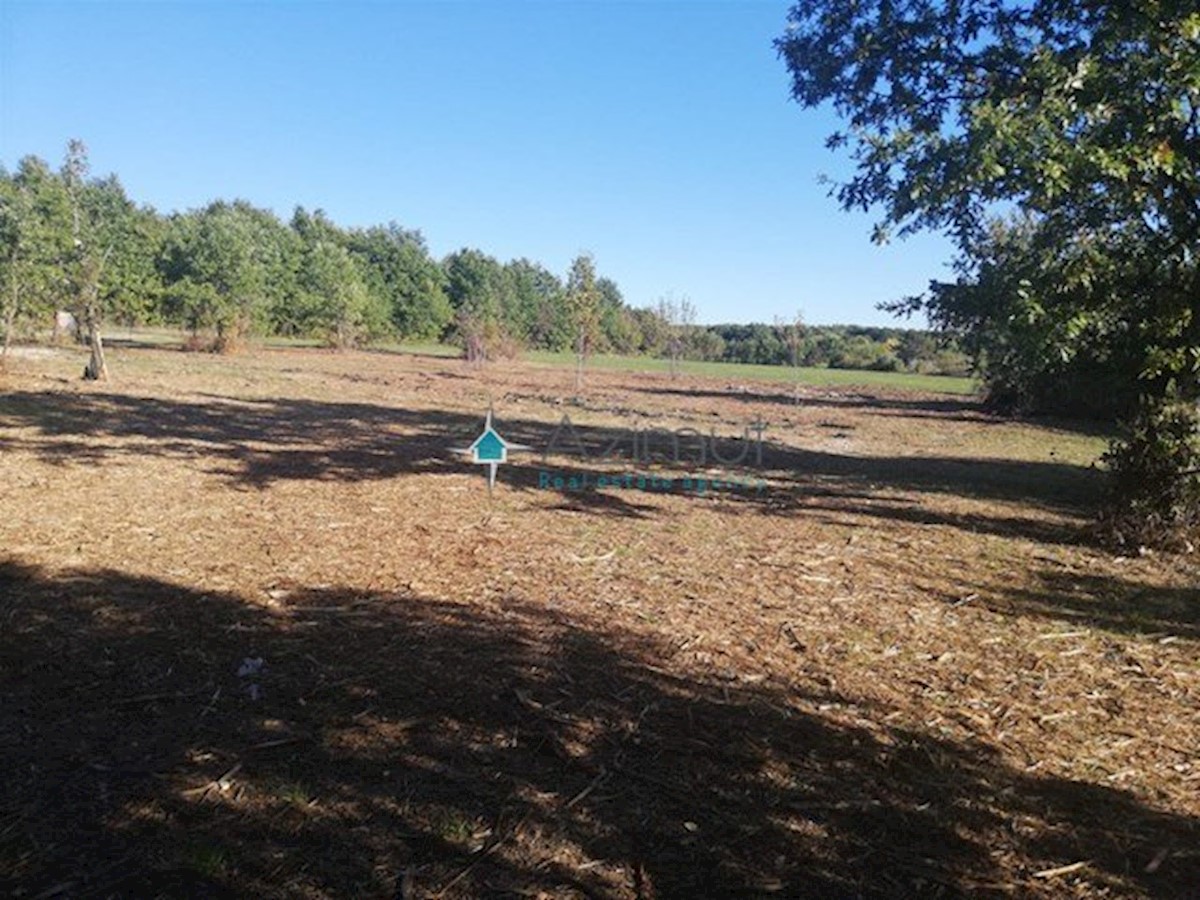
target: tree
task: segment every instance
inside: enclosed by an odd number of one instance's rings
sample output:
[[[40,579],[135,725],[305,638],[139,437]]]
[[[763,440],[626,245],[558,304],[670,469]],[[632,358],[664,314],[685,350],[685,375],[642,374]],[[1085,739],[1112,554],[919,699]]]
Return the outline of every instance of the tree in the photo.
[[[625,349],[632,339],[631,323],[625,315],[626,308],[621,290],[615,281],[607,277],[597,277],[596,284],[598,296],[596,350],[603,352],[629,352]]]
[[[907,330],[900,337],[896,344],[895,354],[906,370],[915,370],[919,361],[932,358],[937,354],[938,350],[936,338],[931,334],[927,332],[912,330]]]
[[[165,234],[162,221],[153,209],[137,207],[127,196],[115,175],[92,184],[88,191],[96,233],[104,244],[107,261],[102,270],[99,286],[99,299],[104,318],[131,325],[153,317],[163,292],[163,284],[155,262],[161,254]]]
[[[599,333],[601,306],[601,294],[597,284],[594,261],[591,255],[585,253],[577,256],[572,263],[567,285],[567,303],[574,332],[577,363],[576,368],[576,390],[580,389],[583,383],[585,366],[594,349]]]
[[[392,325],[401,338],[412,340],[438,339],[452,321],[453,311],[444,289],[445,276],[437,262],[430,257],[421,232],[404,229],[396,223],[392,222],[385,226],[351,230],[346,237],[345,246],[363,264],[362,271],[368,290],[387,305]]]
[[[1021,217],[994,223],[970,248],[971,274],[960,281],[931,285],[930,317],[942,330],[959,335],[986,387],[988,404],[1000,413],[1051,413],[1111,419],[1136,412],[1141,348],[1141,337],[1117,316],[1082,313],[1070,281],[1048,282],[1044,273],[1057,269],[1056,261],[1063,252],[1063,246],[1044,246],[1036,223]]]
[[[670,361],[670,372],[673,379],[678,376],[681,362],[688,348],[688,335],[695,323],[696,313],[695,307],[688,297],[676,298],[672,294],[660,299],[656,310],[665,327],[665,348]]]
[[[631,326],[639,342],[637,346],[638,352],[649,354],[662,355],[667,342],[667,326],[657,307],[646,307],[630,309]]]
[[[356,346],[377,335],[387,327],[388,309],[382,300],[368,291],[356,261],[346,249],[328,240],[315,240],[304,249],[298,282],[304,299],[301,304],[308,312],[306,326],[308,331],[323,335],[330,345],[342,349]]]
[[[522,258],[508,263],[504,268],[506,281],[504,318],[509,330],[530,346],[547,350],[560,350],[572,345],[572,328],[565,302],[563,285],[558,277],[538,263]]]
[[[389,330],[392,311],[387,290],[370,290],[368,286],[369,261],[347,250],[348,237],[320,210],[309,213],[298,206],[293,215],[292,230],[299,237],[301,249],[297,274],[297,292],[293,302],[304,331],[320,335],[332,346],[339,348],[352,347],[381,336]]]
[[[793,369],[793,402],[798,404],[800,400],[800,370],[802,363],[802,353],[804,341],[804,322],[802,313],[798,310],[790,320],[778,316],[775,321],[776,329],[781,333],[788,352],[788,363]]]
[[[266,325],[274,297],[279,297],[290,280],[288,269],[295,261],[289,260],[282,226],[270,211],[256,209],[245,201],[217,201],[202,209],[173,217],[163,256],[163,270],[175,309],[193,333],[206,328],[216,333],[213,348],[221,353],[235,348],[245,335]]]
[[[5,357],[18,325],[24,319],[48,318],[52,314],[59,294],[65,287],[61,264],[70,250],[70,212],[67,194],[62,183],[42,160],[32,156],[22,159],[13,175],[0,171],[0,325],[3,329],[3,353]]]
[[[464,248],[448,256],[443,263],[446,280],[446,293],[454,312],[453,335],[463,346],[467,361],[478,364],[484,363],[489,355],[489,346],[498,343],[503,337],[501,314],[504,304],[506,285],[504,269],[497,260],[475,249]]]
[[[68,199],[71,221],[71,246],[62,261],[71,309],[85,333],[90,355],[83,377],[89,380],[108,380],[102,333],[104,322],[113,317],[133,318],[157,297],[159,286],[154,260],[158,247],[153,212],[139,210],[128,198],[116,175],[98,180],[89,180],[90,166],[86,148],[82,141],[70,140],[60,176]]]
[[[999,303],[996,286],[1014,279],[1025,293],[1026,313],[1047,358],[1072,358],[1081,333],[1112,349],[1114,358],[1134,346],[1126,377],[1137,380],[1142,398],[1123,444],[1112,448],[1122,485],[1113,496],[1133,517],[1127,538],[1152,519],[1184,527],[1200,522],[1198,474],[1180,463],[1167,480],[1138,461],[1191,458],[1164,450],[1178,436],[1182,416],[1193,444],[1200,387],[1200,321],[1194,302],[1200,292],[1196,247],[1200,239],[1200,15],[1192,5],[1159,0],[1102,3],[1091,0],[965,0],[941,5],[919,0],[873,0],[844,5],[802,0],[792,8],[787,32],[776,44],[793,77],[793,97],[807,107],[829,102],[849,126],[828,138],[830,147],[850,146],[857,169],[835,192],[844,208],[883,208],[876,236],[934,228],[952,235],[960,247],[957,281],[892,307],[898,311],[927,311],[935,322],[953,320],[966,305]],[[999,263],[987,249],[999,212],[1018,208],[1025,246],[1006,244],[1011,263]]]

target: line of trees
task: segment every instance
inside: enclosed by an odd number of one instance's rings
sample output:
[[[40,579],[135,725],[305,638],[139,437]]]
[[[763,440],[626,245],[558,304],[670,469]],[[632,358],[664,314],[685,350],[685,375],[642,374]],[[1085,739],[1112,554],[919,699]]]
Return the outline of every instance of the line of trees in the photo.
[[[965,361],[955,348],[925,331],[845,326],[696,325],[696,307],[686,298],[666,297],[647,308],[630,308],[615,281],[598,273],[590,255],[576,257],[565,279],[526,257],[503,263],[477,249],[463,248],[439,260],[432,257],[420,232],[395,224],[345,229],[320,212],[297,207],[288,222],[243,200],[217,200],[200,209],[165,215],[131,200],[117,177],[92,178],[84,145],[73,140],[58,171],[33,155],[21,160],[14,172],[0,170],[0,327],[6,347],[15,335],[44,330],[57,309],[72,311],[93,353],[87,377],[106,377],[101,334],[104,326],[172,325],[189,331],[193,348],[229,351],[250,335],[317,336],[333,346],[350,347],[383,340],[456,342],[470,361],[509,356],[525,349],[575,352],[581,381],[587,358],[598,352],[669,357],[674,367],[684,358],[785,365],[964,373]]]
[[[117,177],[92,178],[84,145],[73,140],[58,171],[34,155],[23,158],[13,172],[0,169],[0,319],[5,348],[16,335],[43,330],[57,309],[72,311],[96,353],[88,377],[104,377],[101,331],[105,325],[175,325],[191,331],[196,345],[226,352],[252,333],[318,337],[345,348],[385,339],[457,341],[471,357],[484,357],[520,347],[560,350],[577,347],[580,311],[567,284],[541,264],[522,258],[504,264],[477,249],[464,249],[434,260],[420,232],[393,223],[365,228],[340,228],[322,212],[297,208],[288,222],[243,200],[217,200],[200,209],[165,215],[131,200]],[[642,352],[653,312],[628,308],[614,280],[596,275],[590,259],[581,256],[593,269],[589,291],[587,352]]]
[[[773,324],[728,324],[696,327],[690,337],[690,355],[700,359],[753,364],[798,366],[965,376],[971,374],[971,362],[954,335],[920,330],[884,327],[847,325],[815,326],[781,320]]]

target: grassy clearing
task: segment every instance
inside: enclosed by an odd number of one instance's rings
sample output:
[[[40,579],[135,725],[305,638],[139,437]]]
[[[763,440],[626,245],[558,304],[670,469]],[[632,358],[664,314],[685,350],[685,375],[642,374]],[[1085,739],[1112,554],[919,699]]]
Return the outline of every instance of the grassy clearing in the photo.
[[[1199,880],[1200,570],[1193,557],[1111,557],[1087,535],[1104,438],[1069,427],[1003,421],[983,414],[974,398],[878,387],[790,389],[774,382],[598,368],[577,395],[569,367],[529,362],[475,368],[429,355],[269,347],[230,357],[116,345],[110,385],[81,384],[76,349],[14,360],[0,382],[0,746],[0,880],[29,896],[597,897],[854,896],[1191,897]],[[729,454],[747,422],[768,422],[761,459],[735,467],[513,452],[490,502],[481,471],[450,451],[474,438],[489,404],[506,439],[542,447],[566,412],[592,452],[622,429],[693,428]],[[677,479],[672,489],[546,487],[545,470],[565,476],[651,474]],[[682,479],[757,478],[764,489],[685,487]]]
[[[882,372],[805,367],[797,369],[793,367],[716,362],[682,361],[679,372],[686,375],[737,381],[755,381],[797,383],[807,386],[853,386],[966,395],[974,393],[977,388],[973,379],[898,372]],[[670,361],[664,359],[599,355],[590,360],[589,365],[597,369],[661,374],[670,372]],[[525,354],[531,362],[560,366],[575,366],[575,357],[570,352],[538,352]]]
[[[977,386],[973,379],[899,372],[880,372],[806,367],[797,369],[791,367],[713,362],[683,361],[680,367],[681,374],[734,381],[756,381],[814,386],[868,387],[965,395],[976,393]],[[661,374],[670,372],[670,360],[654,358],[600,355],[590,359],[589,366],[599,370]],[[116,331],[113,336],[117,341],[132,341],[150,346],[165,348],[181,344],[181,333],[174,329],[140,328],[132,331]],[[452,359],[460,355],[458,348],[434,342],[381,343],[376,350]],[[524,359],[537,364],[561,367],[575,367],[575,355],[569,352],[530,351],[524,355]],[[278,349],[321,348],[321,342],[315,339],[272,337],[255,341],[258,347]]]

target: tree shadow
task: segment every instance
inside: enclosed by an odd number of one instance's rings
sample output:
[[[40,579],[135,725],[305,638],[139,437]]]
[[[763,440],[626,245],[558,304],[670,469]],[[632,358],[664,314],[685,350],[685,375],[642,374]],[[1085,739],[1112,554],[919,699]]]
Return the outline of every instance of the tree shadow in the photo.
[[[871,392],[841,388],[822,389],[809,384],[801,385],[801,393],[790,390],[763,390],[759,384],[754,387],[731,386],[725,390],[699,387],[676,388],[631,383],[623,386],[629,390],[654,395],[696,399],[701,398],[801,408],[854,410],[906,418],[993,424],[1027,422],[1051,429],[1094,437],[1113,438],[1117,432],[1113,424],[1089,418],[1072,418],[1048,415],[1018,416],[1002,415],[989,408],[981,396],[948,394],[931,391],[899,396],[886,390]]]
[[[923,527],[935,526],[955,528],[963,532],[1032,541],[1040,544],[1066,546],[1085,546],[1095,540],[1086,528],[1066,522],[1023,516],[941,511],[932,509],[915,501],[906,501],[895,498],[879,499],[866,494],[858,497],[843,491],[814,489],[781,502],[777,498],[773,503],[774,514],[795,517],[822,514],[826,519],[847,524],[857,518],[893,521]],[[836,515],[849,518],[834,519]]]
[[[337,589],[279,591],[267,605],[110,571],[47,573],[11,562],[0,567],[1,728],[0,871],[15,889],[73,896],[404,896],[723,897],[773,893],[790,897],[951,896],[996,892],[1051,896],[1060,890],[1188,896],[1200,877],[1200,860],[1182,853],[1200,836],[1197,820],[1152,809],[1122,790],[1016,771],[988,747],[887,725],[888,711],[860,699],[801,693],[792,685],[701,677],[672,662],[673,648],[651,637],[511,598],[489,608],[428,598]],[[1031,873],[1080,860],[1089,864],[1060,881],[1038,880]],[[856,703],[869,722],[817,711],[840,701]],[[1148,874],[1147,864],[1161,848],[1179,852]],[[260,658],[264,668],[240,678],[248,660]]]
[[[809,384],[801,384],[799,393],[791,389],[765,390],[760,384],[749,387],[733,385],[725,389],[697,387],[668,387],[642,384],[629,386],[631,390],[653,395],[694,399],[713,399],[738,401],[753,404],[782,405],[792,407],[822,407],[863,410],[901,415],[907,417],[932,417],[949,420],[982,421],[1003,421],[985,412],[981,399],[969,396],[930,393],[916,396],[893,396],[882,393],[866,393],[843,389],[822,389]]]
[[[29,450],[52,464],[100,463],[111,457],[165,456],[196,460],[238,488],[262,489],[279,480],[370,481],[414,473],[460,474],[465,460],[453,450],[468,447],[483,425],[482,415],[364,403],[280,398],[265,400],[209,396],[197,401],[97,392],[13,392],[0,398],[0,427],[32,429],[33,437],[10,437],[8,446]],[[771,491],[737,496],[746,505],[773,515],[804,511],[808,491],[835,491],[848,498],[903,490],[918,498],[948,495],[984,501],[1015,502],[1072,516],[1086,515],[1097,492],[1098,472],[1063,463],[950,457],[862,456],[796,447],[766,440],[744,463],[727,467],[741,476],[769,479]],[[501,468],[500,479],[521,489],[539,486],[539,474],[548,468],[562,473],[637,469],[649,461],[679,474],[722,467],[712,456],[701,456],[691,437],[681,441],[678,453],[664,436],[641,459],[602,456],[614,437],[610,429],[575,424],[579,453],[542,456],[560,422],[508,417],[498,422],[508,440],[531,447]],[[603,514],[645,516],[652,507],[626,494],[559,491],[564,505]],[[733,459],[749,434],[717,436],[714,429],[705,439],[724,443],[723,458]],[[860,513],[897,518],[883,507],[862,506]],[[1018,520],[998,524],[996,533],[1019,532]]]
[[[1188,639],[1200,639],[1200,586],[1176,587],[1148,584],[1107,574],[1099,574],[1062,569],[1042,569],[1029,587],[996,586],[989,592],[994,598],[983,601],[988,607],[998,612],[1056,620],[1067,619],[1107,631],[1132,635],[1172,635]],[[970,591],[979,592],[979,586],[974,584]]]

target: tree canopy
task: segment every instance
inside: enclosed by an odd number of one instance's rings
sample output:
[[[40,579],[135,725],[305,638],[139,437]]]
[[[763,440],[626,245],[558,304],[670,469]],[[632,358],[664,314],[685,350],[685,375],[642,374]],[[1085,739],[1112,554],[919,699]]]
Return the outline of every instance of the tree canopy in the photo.
[[[1142,510],[1127,531],[1141,537],[1165,527],[1200,523],[1200,488],[1191,462],[1197,451],[1179,448],[1169,490],[1146,497],[1143,442],[1173,442],[1180,414],[1193,420],[1200,393],[1200,296],[1196,254],[1200,239],[1200,13],[1192,3],[1145,0],[1109,4],[1087,0],[958,0],[877,0],[840,4],[800,0],[777,46],[793,78],[793,97],[807,107],[830,104],[845,122],[845,129],[829,136],[828,146],[848,149],[856,169],[834,192],[843,207],[881,211],[876,237],[925,229],[945,231],[958,243],[957,279],[893,305],[900,312],[926,311],[935,325],[963,333],[986,380],[1021,394],[1058,369],[1097,366],[1134,395],[1128,439],[1112,449],[1116,506]],[[1171,407],[1172,430],[1154,426]]]

